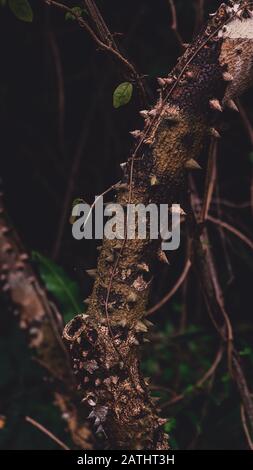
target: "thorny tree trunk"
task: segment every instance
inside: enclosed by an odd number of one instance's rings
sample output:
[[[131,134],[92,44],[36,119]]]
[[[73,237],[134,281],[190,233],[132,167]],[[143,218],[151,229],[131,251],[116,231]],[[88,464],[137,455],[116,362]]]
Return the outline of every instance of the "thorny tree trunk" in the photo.
[[[75,445],[79,448],[92,449],[92,434],[84,415],[81,411],[80,398],[76,391],[76,385],[68,355],[61,338],[61,332],[63,327],[62,318],[55,305],[49,301],[45,291],[29,261],[28,255],[25,251],[7,216],[3,203],[2,193],[0,196],[0,275],[1,289],[4,293],[7,304],[17,315],[20,328],[26,333],[29,346],[36,354],[37,361],[47,370],[54,386],[54,395],[55,403],[60,410]]]
[[[189,171],[200,168],[197,161],[211,136],[219,138],[217,126],[221,112],[227,108],[237,109],[233,99],[249,87],[253,79],[253,7],[250,1],[242,1],[222,5],[190,47],[186,51],[168,77],[159,80],[161,88],[159,100],[151,110],[142,112],[145,121],[144,130],[134,132],[137,142],[129,159],[124,168],[123,184],[119,187],[116,202],[122,204],[181,203],[183,207],[187,196],[187,175]],[[165,449],[169,447],[168,438],[163,429],[164,420],[158,416],[148,390],[148,385],[140,373],[139,346],[144,340],[150,323],[145,320],[145,315],[153,273],[157,263],[164,261],[165,256],[160,249],[160,242],[148,240],[126,240],[104,240],[99,259],[95,284],[90,298],[87,315],[77,315],[65,328],[64,337],[71,353],[74,368],[84,400],[91,408],[90,418],[94,419],[99,431],[104,431],[112,448],[135,449]]]

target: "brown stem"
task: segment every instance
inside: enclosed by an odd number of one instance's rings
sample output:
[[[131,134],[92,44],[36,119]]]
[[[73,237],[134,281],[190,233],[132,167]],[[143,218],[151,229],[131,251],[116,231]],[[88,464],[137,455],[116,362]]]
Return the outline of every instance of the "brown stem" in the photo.
[[[142,99],[142,104],[147,103],[145,88],[142,79],[137,72],[135,66],[124,56],[121,53],[118,49],[114,47],[114,41],[113,43],[106,41],[100,39],[99,37],[90,26],[83,18],[82,16],[74,11],[69,7],[64,4],[54,0],[41,0],[49,6],[53,6],[71,14],[71,15],[75,17],[80,27],[86,30],[96,44],[103,50],[111,54],[129,71],[130,75],[137,85]]]

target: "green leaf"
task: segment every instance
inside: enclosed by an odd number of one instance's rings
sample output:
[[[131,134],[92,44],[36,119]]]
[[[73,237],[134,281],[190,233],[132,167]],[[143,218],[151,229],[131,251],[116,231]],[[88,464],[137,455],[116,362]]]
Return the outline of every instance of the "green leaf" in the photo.
[[[27,22],[32,22],[33,20],[33,12],[28,0],[9,0],[9,6],[14,15],[20,20]]]
[[[170,418],[168,422],[164,425],[164,431],[167,433],[169,433],[176,428],[176,419],[174,418]]]
[[[241,351],[239,352],[240,356],[251,356],[252,354],[252,349],[250,347],[246,347]]]
[[[73,15],[69,12],[68,11],[65,15],[65,20],[76,20],[76,16],[74,15],[77,15],[81,17],[84,13],[87,13],[85,9],[81,7],[77,6],[76,7],[72,7],[71,10],[72,10],[74,14]]]
[[[124,105],[128,104],[131,99],[133,91],[133,86],[131,83],[127,82],[123,82],[116,88],[113,94],[113,105],[116,109]]]
[[[36,262],[41,277],[47,289],[54,297],[58,303],[65,322],[67,323],[74,315],[84,311],[84,307],[80,290],[78,284],[71,279],[69,277],[62,268],[53,262],[53,261],[37,252],[32,252],[32,259]]]
[[[251,153],[250,151],[249,158],[250,161],[253,165],[253,150]]]

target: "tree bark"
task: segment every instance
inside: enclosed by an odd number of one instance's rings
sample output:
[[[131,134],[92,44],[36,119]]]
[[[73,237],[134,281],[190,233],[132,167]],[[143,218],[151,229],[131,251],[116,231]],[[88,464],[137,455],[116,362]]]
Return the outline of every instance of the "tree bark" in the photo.
[[[36,359],[47,371],[53,383],[55,404],[58,406],[65,421],[73,442],[78,448],[91,449],[93,444],[92,432],[85,416],[84,406],[80,402],[80,397],[76,390],[76,384],[68,354],[61,337],[63,326],[62,317],[53,303],[49,300],[44,288],[32,266],[22,244],[7,215],[1,193],[0,198],[0,274],[1,289],[5,296],[6,302],[12,311],[16,313],[20,328],[26,333],[29,347],[36,353]]]
[[[124,169],[123,182],[119,187],[116,202],[124,206],[129,203],[136,204],[143,203],[146,207],[149,203],[164,204],[180,203],[184,207],[187,196],[187,176],[189,171],[198,168],[197,161],[211,137],[220,138],[218,127],[224,108],[236,108],[233,99],[245,91],[253,82],[253,14],[251,1],[245,0],[221,5],[207,25],[180,59],[172,72],[164,79],[160,79],[159,99],[153,108],[142,113],[145,119],[144,129],[134,133],[137,142]],[[105,433],[112,448],[131,449],[169,449],[168,437],[162,428],[166,420],[158,416],[148,390],[148,385],[140,371],[140,345],[143,341],[150,325],[145,316],[152,279],[159,263],[165,260],[159,241],[148,238],[144,240],[104,240],[98,263],[96,279],[86,315],[78,315],[65,327],[63,335],[71,355],[76,376],[85,402],[91,407],[90,418],[94,420],[98,430]]]

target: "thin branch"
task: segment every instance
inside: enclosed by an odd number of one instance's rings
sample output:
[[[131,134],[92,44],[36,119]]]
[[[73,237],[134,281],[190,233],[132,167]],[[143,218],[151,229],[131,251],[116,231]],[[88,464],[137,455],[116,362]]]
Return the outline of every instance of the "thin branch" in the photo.
[[[201,222],[203,223],[207,218],[210,206],[212,200],[217,173],[216,169],[217,153],[217,139],[213,138],[210,145],[207,173],[206,177],[205,188],[205,193],[203,203],[201,218]]]
[[[253,241],[250,239],[239,230],[229,224],[228,223],[221,220],[213,217],[213,216],[208,215],[207,219],[213,223],[220,226],[224,228],[228,231],[232,233],[240,239],[253,250]]]
[[[236,102],[238,108],[246,131],[248,135],[250,142],[253,148],[253,128],[250,121],[248,116],[244,108],[239,99],[237,99]]]
[[[199,388],[200,387],[202,387],[205,382],[214,375],[215,372],[222,359],[224,351],[223,347],[220,347],[220,348],[218,351],[214,361],[210,368],[208,370],[200,380],[198,381],[196,386]]]
[[[185,49],[184,42],[178,30],[177,14],[176,9],[174,2],[174,0],[168,0],[169,5],[171,12],[172,17],[171,28],[174,33],[179,44],[182,50],[184,50]]]
[[[136,70],[135,66],[124,56],[123,56],[119,50],[114,48],[112,44],[108,44],[104,42],[97,35],[87,22],[83,18],[80,13],[72,10],[73,9],[64,4],[54,0],[41,0],[46,4],[57,8],[69,13],[74,16],[78,23],[81,28],[85,29],[97,45],[103,50],[111,54],[124,65],[129,72],[131,77],[136,83],[140,91],[143,103],[147,102],[146,98],[146,94],[142,79]]]
[[[171,290],[166,294],[164,298],[160,300],[157,304],[149,309],[146,313],[146,315],[150,315],[154,313],[158,310],[171,299],[182,285],[185,280],[186,279],[191,267],[191,263],[189,259],[187,261],[183,270],[183,271],[175,284]]]
[[[252,150],[253,148],[253,128],[248,116],[240,100],[238,98],[237,103],[236,101],[242,120],[250,141],[251,142]],[[251,182],[250,190],[251,202],[251,208],[253,214],[253,171],[252,169]]]
[[[113,36],[107,26],[94,0],[83,0],[84,3],[88,11],[90,16],[93,20],[96,26],[98,34],[101,40],[107,44],[108,46],[112,46],[113,48],[119,52],[119,49],[113,37]]]
[[[248,444],[250,449],[253,450],[253,442],[251,438],[247,423],[245,412],[243,405],[241,405],[240,409],[241,415],[241,419],[244,431],[247,441]]]
[[[205,0],[195,0],[194,5],[196,14],[195,15],[195,22],[194,33],[197,33],[201,28],[203,24],[204,20],[204,6]]]
[[[212,364],[205,374],[204,373],[203,377],[198,380],[194,387],[194,390],[201,388],[205,383],[208,380],[212,378],[216,371],[222,359],[223,355],[224,352],[223,347],[220,347]],[[175,404],[182,400],[186,397],[185,393],[182,393],[177,395],[172,398],[167,402],[166,402],[161,405],[161,408],[167,408],[167,407]]]
[[[31,424],[45,434],[52,440],[58,444],[62,449],[66,450],[70,450],[70,448],[66,445],[50,431],[42,425],[35,420],[28,416],[26,416],[25,419],[27,422]]]

